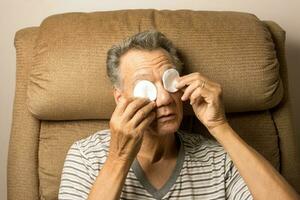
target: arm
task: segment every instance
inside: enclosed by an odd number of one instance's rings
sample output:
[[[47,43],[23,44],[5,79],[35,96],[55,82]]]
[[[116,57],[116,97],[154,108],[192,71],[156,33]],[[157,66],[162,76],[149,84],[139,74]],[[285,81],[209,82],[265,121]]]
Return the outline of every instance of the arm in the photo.
[[[88,165],[89,161],[82,153],[78,147],[76,142],[71,146],[66,157],[62,174],[58,199],[65,199],[80,200],[87,199],[91,200],[98,199],[96,200],[103,199],[107,200],[114,199],[119,199],[126,178],[131,165],[136,155],[140,148],[144,131],[155,118],[155,113],[152,111],[155,106],[154,102],[150,103],[144,99],[129,100],[123,100],[119,102],[111,118],[110,122],[111,136],[108,156],[105,162],[101,168],[95,181],[91,175],[94,171],[89,171],[92,167]]]
[[[130,162],[122,162],[112,159],[112,157],[108,157],[106,161],[100,171],[95,181],[94,181],[92,176],[89,175],[93,172],[89,171],[92,168],[86,163],[89,163],[84,156],[82,156],[81,152],[76,143],[74,143],[70,148],[67,155],[64,165],[59,192],[58,199],[70,199],[74,200],[93,199],[119,199],[120,193],[130,166]],[[89,192],[89,187],[91,189]]]
[[[130,162],[121,162],[117,160],[112,159],[109,157],[103,166],[89,194],[89,200],[96,199],[119,199],[126,177],[130,167]]]
[[[130,167],[140,148],[142,141],[144,131],[151,123],[155,117],[155,113],[151,111],[155,108],[155,102],[149,102],[145,99],[138,99],[130,100],[122,99],[118,104],[111,118],[110,123],[111,137],[108,157],[100,171],[95,181],[89,194],[89,200],[96,200],[103,199],[108,200],[120,198],[121,192]]]
[[[273,167],[258,153],[241,139],[235,131],[231,128],[226,119],[224,107],[222,101],[222,90],[221,85],[196,72],[179,78],[178,83],[176,87],[184,92],[181,98],[184,101],[189,99],[195,113],[197,117],[201,122],[225,149],[230,156],[232,160],[245,182],[250,191],[255,199],[283,199],[287,200],[292,199],[299,199],[299,197],[295,191]]]
[[[288,184],[285,180],[272,166],[268,161],[239,137],[238,135],[231,127],[228,123],[222,124],[209,130],[210,132],[223,147],[227,151],[231,158],[255,199],[283,199],[287,200],[291,199],[299,199],[299,197],[292,187]]]

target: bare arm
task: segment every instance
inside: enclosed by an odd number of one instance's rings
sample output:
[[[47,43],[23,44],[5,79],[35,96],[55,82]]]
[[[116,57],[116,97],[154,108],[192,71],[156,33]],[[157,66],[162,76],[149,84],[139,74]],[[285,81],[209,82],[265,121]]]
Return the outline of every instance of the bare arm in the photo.
[[[93,185],[89,194],[89,200],[98,200],[103,199],[108,200],[119,199],[121,194],[122,189],[130,167],[140,148],[142,141],[144,131],[155,118],[155,113],[151,111],[155,108],[155,103],[144,99],[124,100],[119,102],[111,118],[110,123],[111,137],[108,157],[100,171]]]
[[[96,199],[119,199],[125,180],[130,167],[130,163],[128,162],[122,162],[108,158],[103,167],[100,171],[98,176],[90,192],[89,196],[89,200]]]
[[[258,200],[273,199],[277,199],[294,200],[299,199],[299,197],[295,190],[289,185],[286,181],[272,166],[268,161],[239,137],[238,135],[231,127],[227,122],[223,124],[218,126],[209,131],[224,148],[228,153],[248,187],[253,197]]]
[[[224,107],[222,100],[222,89],[221,85],[209,79],[198,72],[180,77],[176,88],[183,90],[182,100],[184,101],[189,99],[195,113],[199,120],[219,142],[229,154],[232,160],[245,182],[254,198],[259,200],[272,199],[285,199],[283,200],[300,199],[297,193],[271,165],[257,152],[239,137],[237,133],[231,128],[226,119]]]

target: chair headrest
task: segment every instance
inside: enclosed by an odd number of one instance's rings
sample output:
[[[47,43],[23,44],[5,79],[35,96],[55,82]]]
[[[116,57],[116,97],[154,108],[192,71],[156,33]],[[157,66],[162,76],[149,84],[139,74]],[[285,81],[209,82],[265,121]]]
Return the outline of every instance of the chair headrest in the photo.
[[[184,73],[199,72],[222,85],[223,91],[223,98],[226,112],[239,112],[263,110],[276,106],[283,97],[283,89],[279,73],[279,65],[271,35],[266,27],[256,16],[247,13],[215,11],[167,10],[139,9],[141,10],[127,10],[86,13],[68,13],[51,16],[45,19],[40,26],[29,80],[27,101],[29,110],[39,119],[52,120],[101,119],[109,119],[115,107],[111,84],[106,75],[106,60],[107,50],[113,45],[138,32],[154,28],[165,34],[176,46],[184,63]]]

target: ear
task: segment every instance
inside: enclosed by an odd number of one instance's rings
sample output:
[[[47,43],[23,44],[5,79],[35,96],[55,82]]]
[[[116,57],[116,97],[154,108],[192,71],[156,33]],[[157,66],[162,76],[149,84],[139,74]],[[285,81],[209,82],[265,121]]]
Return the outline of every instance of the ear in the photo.
[[[115,87],[114,88],[114,93],[113,91],[114,95],[114,99],[116,104],[119,104],[117,103],[121,100],[120,99],[122,96],[121,90]]]

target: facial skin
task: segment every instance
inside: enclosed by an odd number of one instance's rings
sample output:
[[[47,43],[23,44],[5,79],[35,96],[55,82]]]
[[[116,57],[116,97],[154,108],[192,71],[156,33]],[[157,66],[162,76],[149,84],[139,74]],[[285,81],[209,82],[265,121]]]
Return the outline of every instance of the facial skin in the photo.
[[[118,102],[120,98],[133,98],[133,90],[136,83],[140,80],[148,80],[152,82],[156,86],[157,90],[156,108],[155,110],[156,114],[156,118],[152,124],[149,130],[152,134],[158,134],[163,135],[173,133],[179,128],[182,118],[183,113],[182,108],[182,103],[181,98],[182,94],[181,90],[175,93],[170,93],[164,89],[162,81],[162,76],[165,70],[172,68],[174,68],[171,58],[168,54],[164,49],[159,49],[150,51],[142,50],[131,50],[122,56],[120,62],[120,69],[119,74],[121,82],[121,89],[115,89],[114,94],[116,102]]]

